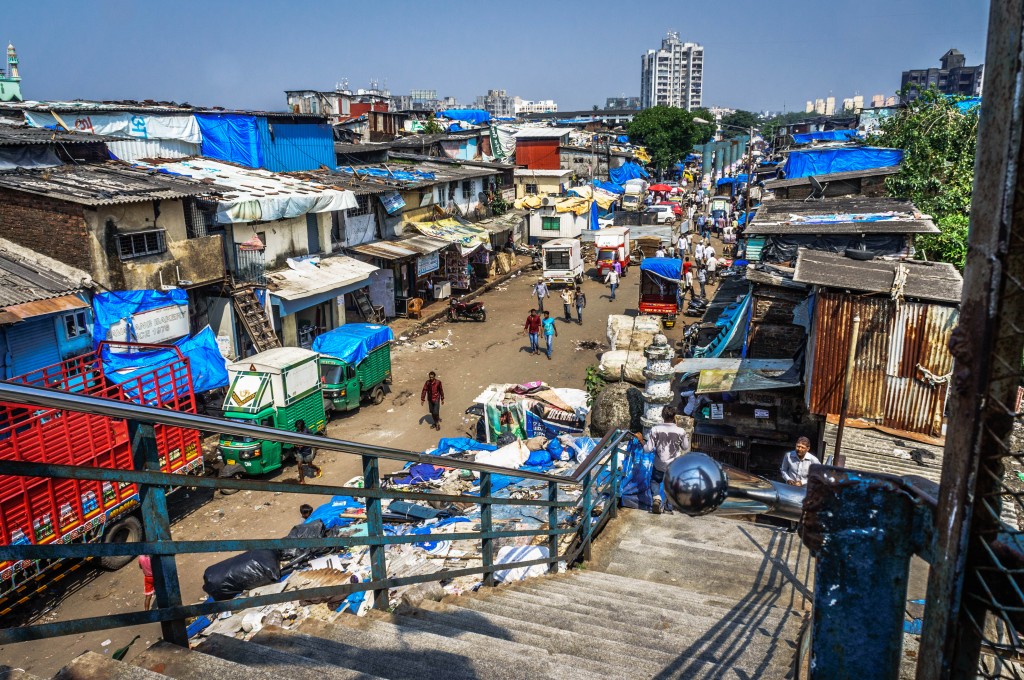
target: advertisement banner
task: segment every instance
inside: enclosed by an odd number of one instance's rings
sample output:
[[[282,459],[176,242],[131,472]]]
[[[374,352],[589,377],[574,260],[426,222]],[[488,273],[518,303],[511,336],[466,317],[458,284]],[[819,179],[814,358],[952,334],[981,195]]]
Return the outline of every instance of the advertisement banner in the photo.
[[[417,276],[421,276],[439,269],[440,261],[438,252],[433,253],[417,257]]]
[[[380,199],[386,211],[390,215],[404,208],[406,204],[400,193],[396,191],[388,192],[381,195]]]
[[[188,304],[158,308],[133,314],[131,318],[132,333],[129,333],[128,319],[123,319],[111,325],[106,339],[113,341],[157,344],[176,340],[190,333]]]

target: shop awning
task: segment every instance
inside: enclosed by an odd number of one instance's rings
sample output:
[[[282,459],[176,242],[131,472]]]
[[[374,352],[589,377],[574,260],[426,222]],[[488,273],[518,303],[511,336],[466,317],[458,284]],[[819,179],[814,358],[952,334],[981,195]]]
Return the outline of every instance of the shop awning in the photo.
[[[452,244],[448,241],[444,240],[422,235],[413,235],[398,240],[397,243],[402,247],[416,252],[422,255],[432,254],[448,247]]]
[[[321,259],[318,263],[314,260],[298,261],[289,261],[290,269],[267,273],[267,286],[275,304],[279,306],[284,316],[334,298],[366,285],[371,273],[377,270],[376,266],[346,256],[335,256]]]
[[[485,229],[449,218],[430,222],[409,222],[404,225],[405,229],[416,229],[423,235],[453,243],[458,247],[461,255],[465,257],[480,247],[490,248],[490,239],[489,232]]]
[[[792,370],[787,371],[739,368],[728,368],[726,369],[713,369],[700,371],[699,383],[696,390],[697,394],[782,389],[799,386],[801,382],[799,374]]]
[[[390,260],[394,261],[417,257],[420,253],[402,245],[400,241],[376,241],[374,242],[348,247],[348,250],[364,255],[384,260]]]
[[[64,296],[7,306],[3,310],[4,323],[20,321],[29,318],[50,314],[71,311],[88,307],[90,306],[76,295],[64,295]]]

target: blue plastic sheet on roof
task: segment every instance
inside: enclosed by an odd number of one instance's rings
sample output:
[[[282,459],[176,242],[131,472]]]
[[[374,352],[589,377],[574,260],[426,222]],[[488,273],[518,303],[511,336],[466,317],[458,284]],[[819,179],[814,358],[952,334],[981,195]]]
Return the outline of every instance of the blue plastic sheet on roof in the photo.
[[[617,168],[613,168],[609,170],[609,174],[611,181],[622,186],[627,181],[631,179],[648,179],[649,175],[645,169],[637,164],[630,161]]]
[[[647,257],[642,260],[640,267],[642,272],[649,272],[659,277],[673,281],[679,281],[682,268],[682,261],[677,258],[671,258]]]
[[[813,149],[790,152],[783,170],[787,179],[821,175],[894,166],[899,165],[903,157],[903,151],[899,149],[868,147],[858,147],[854,148],[822,149]]]
[[[798,133],[792,135],[796,144],[807,144],[816,141],[846,141],[858,138],[858,131],[853,129],[840,129],[842,130],[821,131],[817,131],[805,133]]]
[[[624,187],[619,184],[611,182],[606,182],[595,179],[592,184],[597,188],[616,194],[624,194]]]
[[[145,290],[115,291],[94,294],[93,301],[94,327],[93,331],[94,347],[102,340],[106,339],[110,328],[115,324],[126,320],[128,325],[128,339],[134,339],[133,315],[159,308],[175,306],[188,306],[187,292],[181,288],[168,291]]]
[[[514,117],[494,117],[493,120],[500,121],[514,121],[517,119]]]
[[[452,120],[456,120],[466,122],[475,125],[486,123],[490,121],[491,117],[487,111],[476,109],[452,109],[440,111],[440,116]]]
[[[208,326],[198,334],[186,337],[174,343],[188,361],[192,380],[192,389],[197,394],[228,385],[228,375],[225,359],[220,353],[214,331]],[[178,352],[170,348],[124,353],[111,352],[106,346],[101,354],[104,375],[115,384],[123,384],[164,366],[170,365],[179,360]],[[127,391],[131,397],[140,403],[156,403],[155,394],[137,394],[134,387]],[[182,374],[173,385],[173,392],[179,396],[186,394],[188,387],[186,376]],[[161,383],[161,400],[167,400],[172,395],[172,386],[168,383]],[[152,386],[144,383],[143,390]]]
[[[716,181],[716,186],[720,186],[732,184],[737,179],[730,177],[725,177],[720,179]]]
[[[617,141],[620,143],[629,143],[629,137],[626,135],[621,135],[617,137]]]
[[[253,168],[263,167],[263,160],[256,117],[251,115],[220,113],[197,113],[195,116],[202,136],[201,155],[208,158],[227,161]]]
[[[352,365],[356,365],[376,348],[393,340],[394,335],[389,327],[381,325],[362,323],[348,323],[316,337],[312,344],[312,350],[340,360]]]
[[[737,223],[741,226],[745,224],[747,220],[747,215],[750,215],[752,219],[756,214],[756,210],[750,210],[752,211],[747,211],[740,214],[737,218]]]
[[[365,168],[362,167],[358,169],[358,176],[366,176],[382,178],[391,178],[396,180],[409,181],[434,180],[436,177],[435,173],[418,171],[415,170],[411,171],[388,170],[381,168]],[[339,167],[339,172],[353,175],[357,174],[355,170],[349,166],[344,167]]]

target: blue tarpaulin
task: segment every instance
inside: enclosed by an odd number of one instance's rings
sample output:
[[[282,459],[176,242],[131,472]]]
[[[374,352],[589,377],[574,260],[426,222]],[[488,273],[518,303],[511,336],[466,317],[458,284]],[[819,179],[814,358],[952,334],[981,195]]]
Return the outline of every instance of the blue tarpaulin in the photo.
[[[806,133],[797,133],[792,135],[796,144],[808,144],[814,141],[846,141],[858,138],[858,131],[854,129],[840,129],[842,130],[821,131],[817,131]]]
[[[435,173],[412,170],[413,171],[403,171],[393,169],[389,171],[383,168],[361,167],[357,170],[349,166],[339,167],[339,172],[353,175],[383,178],[389,178],[402,181],[411,181],[434,180],[436,177]]]
[[[491,117],[487,111],[476,109],[452,109],[439,112],[440,116],[448,119],[461,121],[476,125],[484,124],[490,121]]]
[[[739,226],[745,225],[747,218],[748,213],[753,218],[756,214],[756,210],[750,210],[752,211],[741,212],[737,218],[737,222]]]
[[[618,184],[611,182],[606,182],[595,179],[593,181],[593,185],[598,188],[616,194],[624,194],[624,187]]]
[[[895,166],[901,163],[903,156],[903,151],[899,149],[868,147],[856,147],[858,148],[814,149],[790,152],[784,168],[785,178],[790,179],[811,176]]]
[[[226,362],[219,350],[214,332],[208,325],[199,334],[181,339],[174,344],[189,362],[193,391],[199,393],[228,385]],[[171,348],[121,353],[112,352],[105,347],[101,355],[104,375],[115,384],[123,384],[161,367],[170,365],[179,360],[178,352]],[[180,396],[188,392],[186,377],[182,374],[173,387],[173,391]],[[144,394],[132,394],[130,390],[128,395],[142,403],[154,403],[156,395]],[[171,396],[171,384],[161,384],[163,401]],[[146,384],[143,389],[153,386]]]
[[[682,260],[675,258],[645,257],[642,261],[640,267],[642,272],[649,272],[656,276],[673,281],[679,281],[682,268]]]
[[[609,170],[609,175],[612,182],[622,185],[627,181],[631,179],[648,179],[649,175],[643,167],[633,162],[627,162],[618,168],[613,168]]]
[[[387,326],[363,323],[348,323],[316,337],[312,344],[312,350],[333,357],[353,366],[357,364],[376,348],[391,341],[394,336],[392,330]]]
[[[202,135],[201,155],[208,158],[232,162],[252,168],[259,168],[263,166],[263,161],[256,117],[251,115],[220,113],[197,113],[195,116]]]
[[[159,308],[175,306],[188,306],[187,292],[181,288],[168,291],[145,290],[115,291],[94,294],[93,301],[94,327],[93,331],[94,347],[101,341],[106,339],[110,328],[119,322],[126,320],[128,325],[128,337],[131,342],[135,335],[132,319],[133,315]]]
[[[629,137],[626,135],[620,135],[617,137],[617,141],[622,144],[629,143]]]
[[[956,107],[960,110],[961,113],[966,113],[980,106],[981,104],[981,97],[970,97],[955,103]]]

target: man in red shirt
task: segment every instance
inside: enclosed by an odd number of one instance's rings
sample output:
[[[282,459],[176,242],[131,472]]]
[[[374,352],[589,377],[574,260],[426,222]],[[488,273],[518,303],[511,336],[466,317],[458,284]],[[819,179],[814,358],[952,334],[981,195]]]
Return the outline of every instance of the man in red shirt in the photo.
[[[689,273],[692,267],[692,263],[687,255],[684,260],[682,266],[682,278],[685,280],[686,273]]]
[[[524,332],[529,336],[531,353],[535,355],[539,352],[539,333],[541,325],[541,318],[535,309],[531,309],[524,325]]]
[[[429,401],[429,412],[433,420],[432,429],[440,430],[440,424],[441,420],[439,412],[440,405],[444,403],[444,394],[442,382],[437,380],[435,372],[431,371],[428,376],[428,380],[424,384],[421,394],[421,405],[425,401]]]

